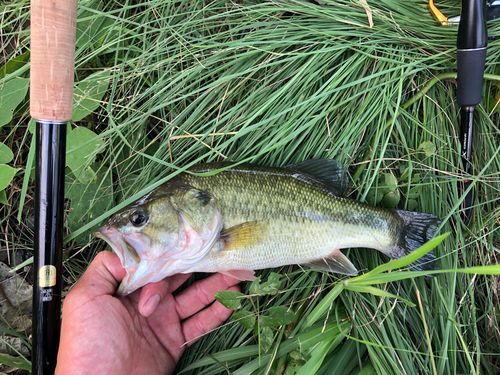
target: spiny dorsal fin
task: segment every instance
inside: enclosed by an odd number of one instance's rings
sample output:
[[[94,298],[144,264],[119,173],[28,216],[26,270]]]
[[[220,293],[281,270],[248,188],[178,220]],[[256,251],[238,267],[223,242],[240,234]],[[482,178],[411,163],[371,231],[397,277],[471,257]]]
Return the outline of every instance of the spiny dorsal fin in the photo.
[[[227,229],[223,229],[220,234],[220,240],[225,244],[221,251],[238,250],[248,250],[266,238],[268,230],[268,225],[267,221],[252,221],[250,222],[246,222]]]
[[[357,275],[358,271],[345,255],[338,249],[335,249],[328,258],[324,258],[320,259],[304,264],[306,266],[328,272],[338,273],[352,276]]]
[[[349,182],[346,171],[338,161],[331,159],[311,159],[296,164],[288,165],[285,168],[300,172],[309,175],[313,177],[327,186],[337,195],[343,195],[347,189]]]

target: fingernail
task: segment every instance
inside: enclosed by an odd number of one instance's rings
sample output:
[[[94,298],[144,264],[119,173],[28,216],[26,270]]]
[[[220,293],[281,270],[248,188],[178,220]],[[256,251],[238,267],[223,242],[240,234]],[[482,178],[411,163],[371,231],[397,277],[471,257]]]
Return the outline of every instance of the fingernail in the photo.
[[[154,294],[147,300],[143,306],[141,314],[145,317],[147,317],[151,315],[158,306],[160,302],[160,295],[158,294]]]

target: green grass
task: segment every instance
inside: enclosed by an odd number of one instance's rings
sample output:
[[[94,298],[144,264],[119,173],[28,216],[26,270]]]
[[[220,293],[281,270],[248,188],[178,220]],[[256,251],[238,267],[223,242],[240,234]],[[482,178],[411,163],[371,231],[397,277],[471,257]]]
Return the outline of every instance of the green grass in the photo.
[[[452,232],[435,250],[442,270],[496,264],[500,245],[499,224],[500,180],[500,116],[492,111],[498,87],[499,39],[489,40],[483,101],[476,109],[474,132],[474,182],[477,198],[471,226],[465,226],[460,219],[457,183],[462,179],[459,149],[459,109],[455,99],[456,29],[437,26],[423,0],[368,2],[375,26],[369,28],[367,14],[359,1],[330,2],[332,6],[296,1],[251,2],[193,1],[106,2],[80,1],[76,60],[77,84],[90,89],[108,81],[108,86],[99,96],[85,90],[89,114],[71,125],[91,129],[90,139],[68,151],[75,155],[93,145],[82,160],[94,172],[84,183],[78,171],[68,170],[66,189],[74,213],[67,228],[66,279],[71,285],[84,270],[98,244],[88,233],[113,212],[195,163],[226,159],[278,166],[313,158],[334,158],[349,166],[352,198],[369,201],[384,188],[387,173],[396,177],[400,208],[432,213],[444,219],[439,233]],[[186,374],[249,374],[280,373],[281,366],[305,372],[315,363],[317,373],[329,374],[337,368],[349,373],[460,374],[498,373],[500,352],[498,276],[454,273],[396,281],[396,272],[376,287],[413,303],[413,307],[398,299],[341,288],[340,275],[328,275],[297,267],[284,267],[277,271],[286,276],[279,294],[252,298],[242,308],[262,315],[270,306],[288,305],[298,317],[292,325],[272,328],[273,343],[267,353],[257,346],[265,339],[263,330],[256,333],[231,320],[192,346],[181,360],[177,370]],[[13,119],[1,129],[0,140],[14,152],[13,167],[22,168],[5,192],[10,205],[2,207],[1,227],[9,229],[10,217],[25,221],[33,193],[30,175],[34,155],[28,153],[32,142],[27,99],[17,106]],[[28,16],[28,1],[3,6],[3,35],[7,62],[25,52],[30,38],[25,23]],[[388,261],[373,250],[351,249],[347,255],[363,273]],[[339,293],[315,321],[311,329],[330,329],[318,342],[307,341],[306,321],[335,287]],[[26,240],[6,229],[8,239],[1,238],[1,247],[25,248]],[[19,64],[0,84],[29,76],[28,64]],[[441,5],[449,16],[459,13],[458,1]],[[489,23],[489,35],[500,35],[500,23]],[[436,150],[427,154],[420,147],[425,141],[433,144]],[[302,338],[311,345],[295,346]],[[419,192],[416,197],[410,194],[413,187]],[[271,271],[262,271],[263,281]],[[98,72],[109,74],[105,79]]]

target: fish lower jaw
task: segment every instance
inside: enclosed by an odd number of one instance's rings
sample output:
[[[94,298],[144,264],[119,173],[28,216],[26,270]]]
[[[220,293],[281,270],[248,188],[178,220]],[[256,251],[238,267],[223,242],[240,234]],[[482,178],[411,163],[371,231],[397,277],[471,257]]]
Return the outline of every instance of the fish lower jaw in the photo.
[[[165,260],[161,262],[157,260],[142,260],[140,264],[126,268],[127,273],[125,277],[122,281],[115,295],[120,296],[125,296],[132,293],[146,284],[160,281],[166,277],[179,273],[178,267],[175,267],[175,261],[171,260]],[[158,272],[153,272],[151,271],[158,268]]]
[[[199,238],[191,240],[189,245],[173,254],[167,251],[164,256],[156,257],[149,259],[141,259],[140,265],[135,265],[127,268],[127,275],[119,288],[120,295],[124,296],[132,292],[149,283],[157,282],[172,275],[180,273],[190,273],[186,271],[192,268],[203,259],[210,250],[213,244],[218,239],[218,234],[214,234],[212,237],[204,241]],[[157,251],[152,251],[152,253],[157,253]]]

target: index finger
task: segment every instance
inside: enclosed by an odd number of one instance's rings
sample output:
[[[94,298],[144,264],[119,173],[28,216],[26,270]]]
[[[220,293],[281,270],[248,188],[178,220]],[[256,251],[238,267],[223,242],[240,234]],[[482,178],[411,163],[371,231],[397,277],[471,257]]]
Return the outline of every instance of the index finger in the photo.
[[[177,274],[166,278],[158,282],[152,283],[147,284],[141,288],[140,295],[138,300],[138,304],[139,310],[142,315],[146,317],[152,314],[156,308],[166,296],[169,293],[173,292],[189,278],[191,274]],[[158,295],[156,303],[151,307],[145,311],[145,307],[151,297],[157,295]]]
[[[214,294],[219,291],[227,289],[241,282],[241,281],[232,277],[218,273],[207,278],[194,283],[185,290],[175,297],[177,312],[181,320],[186,318],[196,313],[214,301]]]

